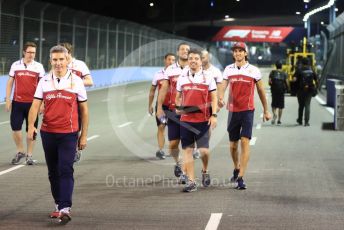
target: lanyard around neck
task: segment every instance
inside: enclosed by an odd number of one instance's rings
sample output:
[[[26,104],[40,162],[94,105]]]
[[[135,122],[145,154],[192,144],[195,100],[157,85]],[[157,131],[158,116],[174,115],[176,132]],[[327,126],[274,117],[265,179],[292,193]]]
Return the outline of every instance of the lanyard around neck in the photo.
[[[190,83],[195,84],[205,84],[206,82],[206,78],[205,78],[203,70],[202,69],[201,75],[202,73],[203,81],[200,83],[194,83],[190,78],[190,70],[189,69],[187,73],[188,81],[189,79]],[[196,74],[193,76],[196,77]]]
[[[71,72],[70,72],[69,76],[66,78],[70,78],[70,88],[67,87],[62,89],[58,89],[58,87],[56,87],[53,75],[53,73],[51,73],[51,75],[53,87],[55,90],[60,90],[73,89],[73,78]],[[61,82],[61,77],[60,80]]]

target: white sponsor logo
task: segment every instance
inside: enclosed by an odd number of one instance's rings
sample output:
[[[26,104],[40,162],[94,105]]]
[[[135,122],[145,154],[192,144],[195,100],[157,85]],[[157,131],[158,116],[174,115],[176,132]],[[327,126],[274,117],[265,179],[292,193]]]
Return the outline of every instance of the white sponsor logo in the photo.
[[[283,31],[279,30],[275,30],[271,33],[270,38],[281,38],[281,32]]]
[[[28,72],[24,71],[26,72],[19,72],[18,71],[17,76],[23,76],[32,77],[36,77],[36,74],[35,74]]]
[[[66,96],[61,94],[63,93],[57,93],[56,95],[54,94],[47,94],[46,99],[48,100],[55,99],[59,98],[57,99],[63,99],[70,100],[73,98],[70,96]]]
[[[226,33],[224,36],[225,38],[238,37],[243,38],[247,37],[247,35],[252,31],[250,30],[246,30],[236,29],[232,29],[227,32]]]

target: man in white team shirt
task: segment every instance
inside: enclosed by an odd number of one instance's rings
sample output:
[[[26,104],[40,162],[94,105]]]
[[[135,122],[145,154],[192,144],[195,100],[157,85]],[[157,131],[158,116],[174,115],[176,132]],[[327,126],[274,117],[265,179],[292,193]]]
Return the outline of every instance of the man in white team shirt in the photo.
[[[34,126],[35,117],[37,116],[40,105],[44,102],[45,108],[40,132],[47,165],[51,191],[55,204],[55,209],[50,215],[51,218],[58,218],[63,225],[71,220],[71,216],[70,212],[72,205],[72,197],[74,185],[74,180],[73,175],[74,171],[73,167],[75,154],[75,145],[81,149],[85,149],[87,143],[88,115],[87,96],[85,88],[81,79],[77,76],[67,69],[68,59],[68,52],[63,46],[53,46],[50,51],[50,62],[52,67],[52,71],[41,79],[37,87],[29,114],[28,138],[33,139],[34,133],[38,131]],[[81,125],[81,132],[80,137],[78,134]],[[81,116],[81,124],[78,121]],[[77,107],[81,108],[78,111]]]
[[[6,110],[7,112],[11,111],[10,122],[13,133],[13,138],[17,148],[17,152],[11,163],[14,164],[19,164],[21,159],[26,156],[26,164],[33,165],[35,161],[32,158],[33,149],[35,140],[26,139],[27,146],[25,154],[22,137],[22,125],[25,119],[26,121],[26,130],[27,132],[29,110],[31,106],[36,88],[40,78],[44,76],[45,71],[41,63],[34,61],[36,50],[36,44],[32,42],[28,42],[24,44],[23,51],[23,58],[13,63],[10,70],[6,90]],[[13,86],[14,85],[13,99],[11,102],[11,97]],[[36,128],[38,124],[38,116],[35,123]]]
[[[215,81],[217,86],[219,86],[222,82],[223,78],[222,73],[219,69],[210,63],[211,58],[211,54],[206,50],[202,50],[201,54],[203,55],[201,56],[202,62],[202,69],[205,71],[209,72],[209,74],[213,77]],[[201,155],[199,150],[196,147],[193,152],[193,156],[195,160],[196,159],[200,158]],[[209,129],[209,138],[211,135],[211,129]],[[211,98],[209,95],[209,103],[211,103]],[[212,107],[210,107],[210,115],[212,112]],[[218,111],[214,111],[215,113]]]
[[[178,61],[166,69],[164,79],[162,82],[162,85],[159,91],[157,110],[157,115],[156,113],[158,119],[166,115],[168,119],[168,134],[170,155],[174,158],[176,164],[174,168],[174,173],[176,177],[180,178],[182,183],[185,183],[185,178],[180,176],[184,176],[179,155],[180,131],[180,115],[177,115],[175,109],[175,100],[177,92],[176,87],[178,78],[182,71],[187,68],[188,60],[188,53],[191,47],[186,43],[183,42],[178,45],[177,50]],[[170,110],[164,112],[162,106],[166,97],[165,96],[169,96],[170,100],[168,105]]]
[[[152,83],[149,94],[148,112],[152,115],[154,110],[152,105],[154,98],[155,92],[157,88],[160,89],[162,84],[162,81],[164,78],[165,71],[167,67],[175,63],[175,55],[171,53],[167,53],[164,57],[164,68],[160,70],[155,74],[153,78]],[[166,158],[165,154],[163,150],[165,143],[165,128],[166,124],[161,123],[161,122],[156,116],[156,121],[158,128],[157,137],[159,150],[156,153],[156,157],[161,158],[159,159],[164,159]],[[162,104],[164,110],[168,110],[169,99],[170,99],[167,95],[163,104],[163,106]],[[155,113],[157,109],[157,106],[155,106]]]
[[[68,68],[73,73],[81,78],[83,82],[85,87],[89,87],[93,86],[93,80],[90,74],[90,70],[84,62],[73,57],[73,51],[74,51],[73,47],[70,43],[66,42],[65,43],[61,43],[60,45],[66,48],[68,52],[69,57],[68,58],[69,61]],[[74,162],[76,162],[80,161],[82,152],[80,152],[82,151],[77,149],[76,152]],[[79,124],[80,122],[80,117],[79,119]]]
[[[196,142],[201,153],[203,166],[201,171],[202,177],[202,185],[207,188],[211,182],[208,170],[209,152],[209,128],[215,128],[217,121],[216,106],[217,108],[217,99],[216,84],[214,78],[207,72],[202,70],[201,65],[201,52],[196,49],[190,49],[188,56],[188,64],[189,68],[184,70],[177,80],[176,110],[177,114],[181,114],[181,119],[180,133],[183,152],[183,161],[184,171],[187,177],[187,183],[182,192],[192,192],[197,190],[197,185],[195,180],[194,165],[194,160],[192,154]],[[210,114],[209,106],[213,106],[215,113]],[[212,100],[209,102],[209,96]]]
[[[227,66],[224,71],[223,76],[223,82],[220,88],[219,99],[219,105],[221,108],[224,104],[223,96],[228,84],[229,86],[229,95],[227,107],[229,111],[228,116],[228,125],[227,130],[229,134],[229,148],[234,166],[233,175],[230,180],[232,183],[236,183],[236,188],[240,190],[246,189],[246,185],[244,182],[243,177],[246,171],[250,154],[249,143],[252,135],[252,131],[255,107],[254,106],[254,92],[256,88],[263,107],[263,121],[271,119],[271,115],[268,110],[267,102],[261,74],[258,68],[248,63],[247,50],[246,44],[242,42],[237,42],[232,45],[233,56],[235,63]],[[241,153],[239,159],[239,139],[241,143]]]

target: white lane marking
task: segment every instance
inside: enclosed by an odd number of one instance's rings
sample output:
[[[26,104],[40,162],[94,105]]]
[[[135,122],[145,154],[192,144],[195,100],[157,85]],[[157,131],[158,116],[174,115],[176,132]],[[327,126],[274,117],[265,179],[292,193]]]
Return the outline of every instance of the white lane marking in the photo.
[[[318,96],[315,97],[315,99],[320,103],[318,104],[325,105],[326,105],[326,103],[323,99]],[[326,107],[326,109],[330,114],[334,116],[334,108],[330,107]]]
[[[256,125],[256,129],[261,129],[262,125],[263,124],[259,123]]]
[[[23,163],[22,165],[18,165],[10,168],[6,170],[0,171],[0,176],[12,171],[13,171],[20,168],[25,166]]]
[[[5,122],[0,122],[0,125],[7,124],[11,122],[9,121],[3,121]]]
[[[318,96],[316,96],[315,99],[322,105],[326,105],[326,103],[323,99]]]
[[[258,137],[252,137],[250,141],[250,145],[252,146],[255,145],[257,138]]]
[[[334,109],[330,107],[326,107],[326,109],[330,114],[334,116]]]
[[[92,136],[87,138],[87,142],[88,141],[95,139],[99,137],[99,135],[94,135]]]
[[[223,214],[221,213],[211,213],[211,215],[206,227],[205,230],[216,230],[218,227]]]
[[[134,122],[126,122],[126,123],[119,125],[116,127],[121,128],[127,126],[133,123]]]

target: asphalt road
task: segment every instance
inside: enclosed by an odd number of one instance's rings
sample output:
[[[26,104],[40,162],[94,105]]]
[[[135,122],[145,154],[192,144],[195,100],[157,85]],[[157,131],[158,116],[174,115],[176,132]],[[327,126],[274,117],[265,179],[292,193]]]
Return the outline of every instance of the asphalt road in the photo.
[[[140,83],[89,92],[90,121],[88,146],[84,152],[81,162],[75,165],[75,187],[73,199],[72,221],[62,228],[69,229],[148,229],[222,229],[344,229],[344,155],[343,150],[344,132],[325,129],[333,120],[333,116],[316,98],[312,99],[310,127],[296,126],[297,102],[295,97],[286,96],[286,106],[280,126],[263,123],[261,117],[262,110],[257,94],[255,117],[251,150],[251,157],[245,179],[248,189],[244,191],[238,191],[230,187],[229,181],[233,168],[228,149],[228,136],[226,132],[227,114],[226,110],[220,111],[218,127],[213,131],[211,141],[211,156],[209,167],[213,184],[208,188],[199,187],[197,192],[186,194],[181,192],[181,188],[173,174],[173,161],[170,156],[165,160],[155,159],[156,143],[156,127],[154,118],[148,115],[147,110],[149,82]],[[54,209],[41,142],[39,136],[33,157],[38,160],[37,165],[13,167],[9,163],[16,152],[8,122],[9,116],[0,105],[0,229],[44,229],[60,227],[47,216]],[[196,159],[196,175],[200,177],[201,161]],[[264,82],[270,69],[261,69],[265,77]]]

